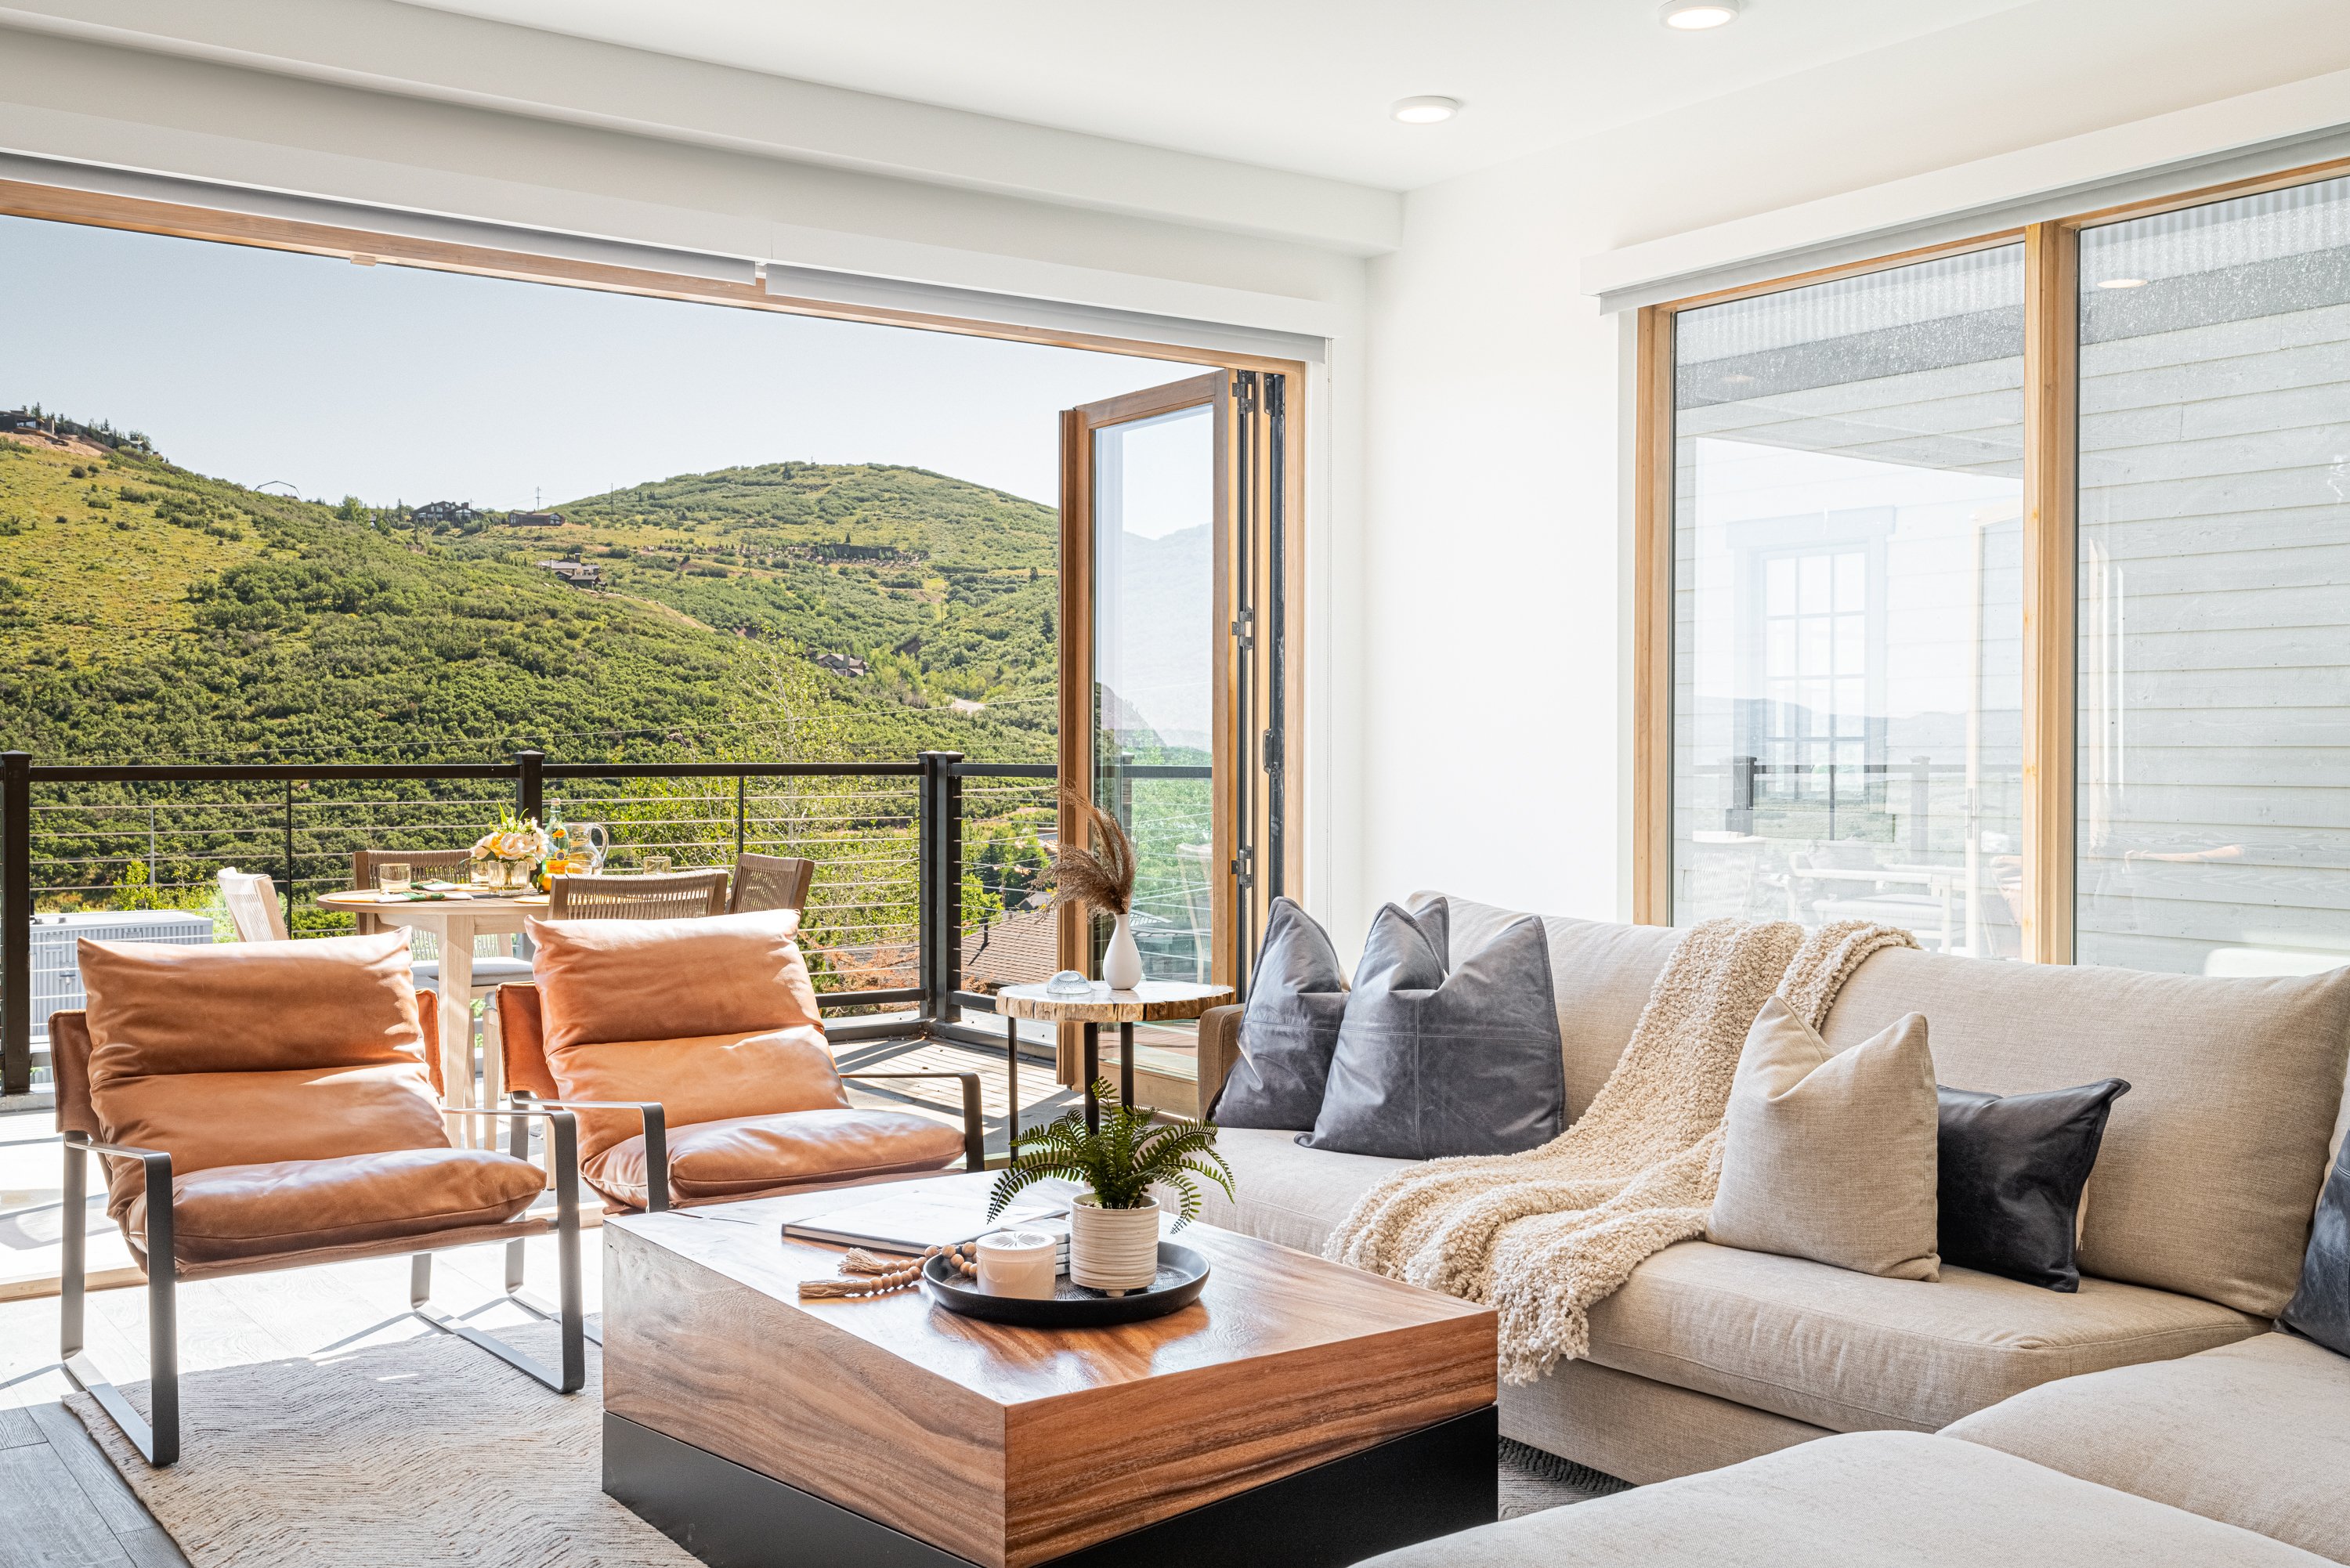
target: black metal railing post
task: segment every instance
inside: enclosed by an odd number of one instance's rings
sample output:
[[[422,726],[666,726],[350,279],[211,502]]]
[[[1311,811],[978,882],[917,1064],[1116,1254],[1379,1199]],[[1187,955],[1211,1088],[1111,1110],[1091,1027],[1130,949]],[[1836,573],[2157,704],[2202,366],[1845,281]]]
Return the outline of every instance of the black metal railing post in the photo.
[[[15,1096],[31,1093],[31,1045],[30,945],[32,908],[30,869],[30,753],[10,750],[0,758],[0,1094]]]
[[[1738,755],[1731,758],[1731,802],[1725,814],[1724,829],[1740,834],[1752,834],[1757,766],[1757,759],[1750,755]]]
[[[940,805],[938,817],[941,838],[941,1008],[938,1017],[950,1020],[955,1012],[954,997],[962,989],[961,951],[962,930],[962,837],[963,781],[950,764],[962,761],[962,753],[943,753],[939,774]]]
[[[952,1009],[949,949],[958,939],[949,933],[950,909],[959,903],[959,879],[948,863],[948,789],[951,765],[962,760],[960,753],[926,752],[919,753],[918,851],[918,965],[922,1019],[927,1024],[946,1021]]]
[[[534,749],[522,749],[515,753],[517,768],[516,813],[527,820],[542,820],[544,812],[544,753]]]
[[[283,782],[283,819],[284,919],[288,939],[294,936],[296,892],[296,861],[294,805],[294,781],[290,777]]]
[[[1929,854],[1929,825],[1931,806],[1931,758],[1928,755],[1918,755],[1912,758],[1909,808],[1910,848],[1913,855],[1922,861]]]

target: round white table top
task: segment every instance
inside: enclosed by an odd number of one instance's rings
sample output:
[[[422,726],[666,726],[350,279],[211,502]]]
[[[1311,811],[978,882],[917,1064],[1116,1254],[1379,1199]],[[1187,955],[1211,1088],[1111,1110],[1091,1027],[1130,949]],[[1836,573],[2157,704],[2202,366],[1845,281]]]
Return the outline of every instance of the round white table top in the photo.
[[[1065,998],[1050,996],[1042,982],[1007,986],[994,994],[998,1015],[1058,1023],[1124,1023],[1193,1019],[1234,996],[1231,986],[1147,980],[1132,991],[1113,991],[1097,981],[1089,996]]]
[[[491,895],[467,892],[437,898],[387,898],[373,890],[353,889],[317,895],[315,901],[320,908],[339,911],[386,914],[416,910],[500,910],[545,909],[550,903],[547,894]]]

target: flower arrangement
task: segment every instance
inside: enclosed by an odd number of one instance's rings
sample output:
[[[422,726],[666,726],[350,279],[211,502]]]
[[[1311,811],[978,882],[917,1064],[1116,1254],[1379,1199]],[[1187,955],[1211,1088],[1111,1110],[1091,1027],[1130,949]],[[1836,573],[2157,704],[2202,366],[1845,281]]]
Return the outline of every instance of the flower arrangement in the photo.
[[[502,809],[497,826],[477,841],[471,852],[474,860],[490,862],[494,874],[493,886],[517,888],[532,886],[553,848],[552,839],[534,817],[517,817],[510,808]]]

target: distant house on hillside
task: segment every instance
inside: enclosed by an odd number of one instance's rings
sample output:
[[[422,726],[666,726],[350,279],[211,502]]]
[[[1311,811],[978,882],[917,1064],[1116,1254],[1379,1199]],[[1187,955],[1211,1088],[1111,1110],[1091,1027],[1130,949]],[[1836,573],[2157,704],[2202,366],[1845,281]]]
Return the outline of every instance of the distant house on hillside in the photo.
[[[43,417],[29,410],[13,410],[0,414],[0,432],[41,431],[47,428],[48,422]]]
[[[596,587],[600,585],[600,568],[597,565],[564,560],[542,560],[536,565],[548,570],[574,586],[584,587]]]
[[[1047,908],[1014,909],[993,923],[964,932],[961,946],[961,971],[964,989],[992,993],[1008,985],[1045,980],[1059,970],[1057,911]]]
[[[534,511],[515,510],[507,514],[506,521],[510,525],[525,526],[563,526],[567,519],[557,511]]]
[[[950,704],[952,711],[958,713],[969,715],[983,712],[985,709],[985,703],[979,701],[957,698],[952,700]]]
[[[416,523],[432,524],[460,524],[470,522],[475,517],[475,511],[468,502],[438,501],[417,508],[412,515]]]
[[[822,668],[833,672],[851,677],[862,677],[869,672],[869,668],[866,661],[857,657],[826,651],[811,654],[812,659]]]

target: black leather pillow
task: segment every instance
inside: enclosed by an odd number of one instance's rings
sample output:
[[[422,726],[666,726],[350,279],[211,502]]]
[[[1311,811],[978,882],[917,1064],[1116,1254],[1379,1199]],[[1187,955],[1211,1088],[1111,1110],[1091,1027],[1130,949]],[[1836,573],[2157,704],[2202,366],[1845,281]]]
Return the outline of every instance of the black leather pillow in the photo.
[[[2345,1140],[2324,1189],[2298,1287],[2280,1320],[2288,1327],[2340,1355],[2350,1355],[2350,1140]]]
[[[1544,1144],[1563,1131],[1565,1116],[1562,1052],[1544,929],[1538,918],[1521,918],[1447,973],[1445,912],[1440,905],[1411,914],[1390,903],[1376,916],[1345,1012],[1315,1130],[1297,1140],[1310,1147],[1404,1158],[1520,1152]]]
[[[1319,1109],[1347,997],[1336,951],[1323,929],[1292,899],[1274,898],[1239,1033],[1242,1054],[1211,1106],[1208,1119],[1231,1127],[1294,1129],[1312,1127]]]
[[[2113,1102],[2131,1087],[2125,1080],[2108,1079],[2079,1087],[2002,1096],[1939,1085],[1939,1249],[1942,1263],[1992,1272],[2059,1292],[2077,1292],[2076,1232],[2081,1195],[2094,1166]]]

